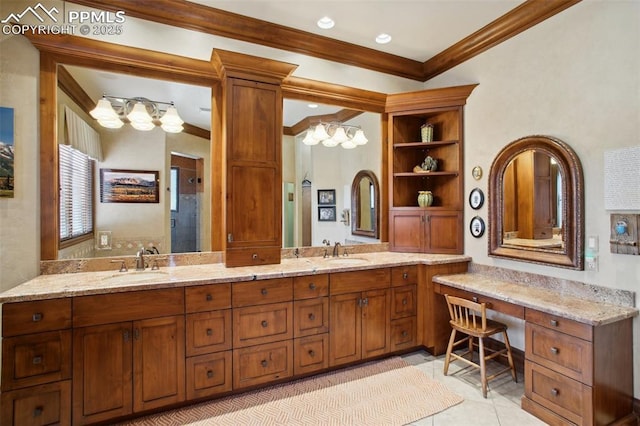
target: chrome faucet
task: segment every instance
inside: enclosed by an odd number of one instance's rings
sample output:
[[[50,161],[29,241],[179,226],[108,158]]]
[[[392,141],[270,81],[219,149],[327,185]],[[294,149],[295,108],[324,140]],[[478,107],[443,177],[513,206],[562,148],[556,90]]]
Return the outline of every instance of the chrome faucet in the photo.
[[[136,259],[136,271],[144,271],[146,266],[145,265],[145,260],[144,258],[145,250],[146,249],[142,248],[137,252]]]
[[[341,243],[340,242],[336,242],[334,246],[333,253],[333,257],[338,257],[339,255],[339,248],[341,245]]]

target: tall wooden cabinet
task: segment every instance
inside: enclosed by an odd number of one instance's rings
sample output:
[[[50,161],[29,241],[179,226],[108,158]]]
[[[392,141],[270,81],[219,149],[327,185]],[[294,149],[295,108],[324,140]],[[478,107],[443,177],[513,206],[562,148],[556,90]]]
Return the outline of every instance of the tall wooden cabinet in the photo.
[[[282,199],[281,191],[282,181],[281,167],[282,143],[282,97],[281,82],[297,67],[294,65],[215,49],[211,60],[221,78],[222,97],[213,97],[219,104],[214,104],[214,111],[221,116],[223,131],[217,131],[224,149],[213,150],[222,157],[217,159],[221,168],[213,167],[212,186],[224,192],[224,209],[214,206],[213,217],[220,216],[225,243],[225,265],[229,267],[280,263]]]
[[[467,98],[476,85],[456,87],[388,95],[386,111],[389,115],[389,197],[390,201],[389,224],[389,242],[391,251],[462,254],[463,250],[464,225],[463,220],[464,196],[463,125],[463,108]],[[420,166],[428,155],[438,162],[437,170],[426,172],[414,171],[415,166]],[[433,195],[433,205],[421,208],[417,202],[419,191],[431,191]],[[426,124],[433,125],[433,142],[421,142],[421,127]]]

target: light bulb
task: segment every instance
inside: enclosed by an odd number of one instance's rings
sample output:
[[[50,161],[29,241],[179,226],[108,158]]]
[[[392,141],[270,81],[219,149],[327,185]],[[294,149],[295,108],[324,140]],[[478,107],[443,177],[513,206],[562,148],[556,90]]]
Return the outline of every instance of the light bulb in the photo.
[[[134,106],[132,110],[126,117],[131,121],[132,125],[134,122],[141,123],[151,123],[153,120],[147,111],[146,107],[142,102],[137,102]],[[143,129],[138,129],[141,130]]]

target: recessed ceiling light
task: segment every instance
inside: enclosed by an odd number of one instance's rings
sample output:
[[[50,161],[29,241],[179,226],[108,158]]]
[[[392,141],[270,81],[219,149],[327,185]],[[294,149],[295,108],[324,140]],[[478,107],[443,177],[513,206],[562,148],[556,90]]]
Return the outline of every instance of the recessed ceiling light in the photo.
[[[375,39],[377,43],[381,44],[385,44],[390,42],[392,38],[389,34],[384,33],[380,33]]]
[[[317,21],[317,25],[322,29],[328,29],[332,28],[335,24],[335,23],[330,17],[326,16],[323,17]]]
[[[313,109],[318,108],[318,104],[313,103],[309,103],[311,104],[308,104],[308,107]]]

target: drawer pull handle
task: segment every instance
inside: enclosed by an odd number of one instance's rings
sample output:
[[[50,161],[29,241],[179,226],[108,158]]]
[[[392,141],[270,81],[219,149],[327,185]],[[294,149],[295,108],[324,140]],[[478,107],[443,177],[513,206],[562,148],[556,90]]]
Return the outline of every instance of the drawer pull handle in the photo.
[[[311,290],[315,290],[316,288],[316,286],[312,281],[309,285],[309,289]]]
[[[558,325],[558,321],[556,320],[550,320],[550,325],[554,327],[557,327]]]
[[[556,347],[551,347],[550,350],[550,352],[557,355],[559,353],[559,349]]]
[[[408,279],[408,273],[406,272],[404,272],[402,276],[404,280]]]
[[[38,406],[34,408],[33,413],[33,418],[38,417],[42,415],[44,410],[42,406]]]
[[[473,302],[478,303],[479,300],[478,297],[474,296],[472,298]]]
[[[212,301],[213,300],[213,296],[211,294],[207,294],[206,296],[206,300],[208,301]]]
[[[553,396],[557,397],[559,395],[560,391],[556,388],[552,388],[550,392]]]
[[[268,290],[266,288],[262,288],[261,290],[261,294],[263,295],[267,295],[268,294]]]
[[[207,328],[206,332],[207,336],[212,336],[213,334],[213,330],[211,328]]]
[[[128,342],[130,338],[130,335],[128,330],[123,330],[123,338],[124,342]]]
[[[312,313],[311,312],[308,316],[309,319],[313,321],[314,319],[315,321],[315,315]]]
[[[267,367],[268,363],[268,361],[266,360],[262,360],[261,362],[261,366],[263,367]]]
[[[259,254],[256,253],[252,254],[252,258],[253,260],[257,260],[258,259],[258,255]]]
[[[207,378],[211,379],[212,377],[213,379],[214,374],[212,370],[208,370],[207,373]]]
[[[315,357],[315,351],[313,350],[309,350],[308,352],[309,356],[314,357]]]
[[[41,313],[34,313],[32,316],[32,321],[34,322],[38,322],[42,320],[43,318],[43,314]]]
[[[35,356],[32,361],[33,364],[36,365],[42,364],[42,356]]]
[[[409,304],[408,303],[407,299],[406,298],[402,300],[402,304],[405,305]]]
[[[403,331],[402,332],[402,337],[406,337],[408,336],[408,332],[405,330]]]
[[[262,327],[266,328],[268,326],[268,322],[265,320],[264,319],[261,323]]]

